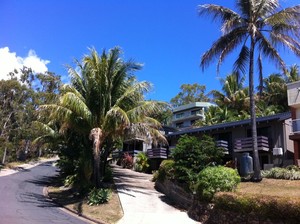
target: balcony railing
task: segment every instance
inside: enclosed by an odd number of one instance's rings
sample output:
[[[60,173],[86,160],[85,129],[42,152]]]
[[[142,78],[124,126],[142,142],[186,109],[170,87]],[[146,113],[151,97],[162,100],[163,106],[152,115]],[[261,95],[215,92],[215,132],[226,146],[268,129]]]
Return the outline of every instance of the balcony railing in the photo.
[[[185,120],[189,120],[193,119],[202,118],[205,116],[203,111],[200,111],[196,113],[183,114],[182,116],[177,116],[176,118],[176,114],[174,117],[173,115],[173,122],[178,121]]]
[[[167,149],[165,148],[151,148],[153,149],[149,149],[148,148],[147,153],[148,158],[152,159],[154,158],[158,158],[167,159]]]
[[[224,153],[227,154],[228,154],[228,142],[224,140],[217,140],[216,143],[217,147],[220,147],[224,149]]]
[[[123,158],[125,153],[128,153],[130,156],[135,157],[136,157],[138,153],[142,152],[143,151],[135,150],[124,151],[122,150],[116,150],[112,152],[112,158],[115,159],[119,158]]]
[[[292,123],[291,128],[292,126],[292,131],[291,129],[292,134],[300,133],[300,119],[295,119],[291,121]]]
[[[244,138],[236,139],[234,142],[234,152],[241,152],[252,151],[253,149],[252,137],[247,137],[249,138]],[[269,141],[267,137],[263,136],[257,136],[257,138],[258,150],[269,151]]]

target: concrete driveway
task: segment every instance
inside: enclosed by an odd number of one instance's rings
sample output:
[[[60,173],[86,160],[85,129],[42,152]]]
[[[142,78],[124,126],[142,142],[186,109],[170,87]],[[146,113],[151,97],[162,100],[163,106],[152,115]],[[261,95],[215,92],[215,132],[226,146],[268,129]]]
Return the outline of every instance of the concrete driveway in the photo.
[[[153,224],[157,223],[170,224],[190,224],[199,223],[189,218],[186,212],[178,209],[169,204],[167,198],[161,193],[155,190],[154,186],[154,182],[151,181],[152,175],[141,173],[135,172],[131,170],[122,168],[116,165],[113,165],[113,172],[115,184],[116,184],[121,203],[123,208],[124,214],[123,218],[117,224]]]

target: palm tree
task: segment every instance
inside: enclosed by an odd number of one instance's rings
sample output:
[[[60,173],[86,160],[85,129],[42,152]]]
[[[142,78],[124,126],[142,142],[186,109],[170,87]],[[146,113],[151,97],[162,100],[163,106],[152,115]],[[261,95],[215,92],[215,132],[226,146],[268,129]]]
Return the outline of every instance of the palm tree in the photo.
[[[299,67],[297,64],[293,64],[295,65],[290,66],[289,72],[288,70],[285,74],[287,78],[286,77],[286,81],[287,83],[299,81],[300,80],[300,76]]]
[[[281,74],[271,74],[271,75],[263,80],[264,85],[263,86],[263,90],[262,100],[267,103],[268,106],[272,106],[271,105],[279,107],[281,112],[287,111],[288,110],[287,97],[287,88],[285,80]]]
[[[93,143],[92,147],[93,151],[93,179],[95,186],[100,187],[107,158],[113,147],[115,141],[124,135],[126,129],[130,129],[133,123],[138,123],[140,128],[138,130],[144,133],[146,132],[161,140],[165,140],[158,130],[160,127],[160,123],[150,117],[151,114],[157,113],[164,104],[156,101],[148,101],[144,100],[144,93],[150,90],[151,85],[147,82],[137,82],[133,76],[134,71],[141,69],[142,66],[132,61],[124,62],[120,57],[121,51],[118,47],[111,49],[107,54],[104,50],[100,57],[96,51],[92,49],[91,54],[84,57],[81,64],[78,60],[76,69],[69,67],[69,73],[71,77],[71,83],[63,86],[61,95],[58,103],[54,104],[41,106],[41,109],[51,111],[51,118],[61,121],[61,129],[75,131],[89,138]]]
[[[234,64],[234,69],[245,74],[248,68],[249,80],[249,88],[251,115],[252,136],[253,142],[254,172],[253,181],[260,181],[261,177],[257,141],[256,117],[253,81],[254,71],[254,60],[256,49],[262,55],[272,60],[281,68],[285,71],[286,66],[278,51],[277,47],[281,46],[285,48],[288,48],[298,56],[300,56],[299,26],[300,21],[299,17],[300,9],[300,5],[280,10],[279,4],[279,0],[236,0],[236,6],[240,13],[223,6],[212,4],[199,5],[199,15],[212,15],[213,19],[219,19],[222,23],[222,36],[212,44],[211,48],[202,55],[201,62],[202,69],[206,68],[214,59],[218,59],[217,71],[227,55],[231,53],[239,46],[241,46],[240,52],[237,59]]]
[[[215,90],[211,91],[211,93],[214,97],[214,100],[218,106],[222,107],[226,107],[233,112],[237,114],[238,114],[242,111],[247,111],[249,107],[248,106],[248,102],[249,98],[248,93],[248,88],[244,88],[244,82],[245,78],[243,77],[239,79],[237,78],[240,76],[235,73],[231,74],[227,75],[225,79],[220,78],[220,80],[222,87],[222,92]]]

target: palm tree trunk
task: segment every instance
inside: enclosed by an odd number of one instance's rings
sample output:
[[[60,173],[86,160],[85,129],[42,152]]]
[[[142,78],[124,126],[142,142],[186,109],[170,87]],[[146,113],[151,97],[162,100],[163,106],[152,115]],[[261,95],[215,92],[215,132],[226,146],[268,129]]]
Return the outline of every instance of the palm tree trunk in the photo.
[[[100,175],[101,177],[105,177],[103,176],[105,175],[108,162],[107,161],[109,155],[112,151],[113,146],[113,142],[111,138],[107,138],[109,139],[106,139],[106,144],[105,144],[106,146],[103,152],[102,151],[102,156],[100,164],[100,173],[101,171]]]
[[[255,41],[253,37],[251,37],[250,57],[249,72],[249,86],[250,104],[251,122],[252,134],[253,152],[253,156],[254,174],[251,181],[258,182],[262,180],[261,176],[260,167],[260,165],[258,151],[257,135],[256,118],[255,102],[254,93],[254,83],[253,79],[254,73],[254,53]]]
[[[5,164],[7,152],[7,147],[5,147],[4,154],[3,155],[2,164]]]
[[[100,154],[101,144],[102,130],[99,128],[93,128],[90,133],[89,139],[93,141],[93,150],[94,158],[93,156],[94,161],[93,168],[93,180],[96,187],[99,188],[101,185],[100,166],[100,161],[101,159]]]

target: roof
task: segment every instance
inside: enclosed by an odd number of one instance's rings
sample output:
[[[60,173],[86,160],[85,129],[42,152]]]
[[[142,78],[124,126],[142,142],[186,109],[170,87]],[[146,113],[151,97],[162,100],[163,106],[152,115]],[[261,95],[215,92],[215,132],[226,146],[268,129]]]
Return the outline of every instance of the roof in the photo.
[[[212,131],[217,129],[221,129],[230,128],[237,126],[250,125],[251,121],[251,119],[245,119],[247,120],[243,120],[231,122],[222,123],[214,125],[200,127],[198,128],[194,128],[182,130],[168,134],[169,137],[174,136],[186,134],[195,133],[199,132]],[[291,113],[289,112],[284,112],[286,113],[281,113],[279,114],[256,118],[257,123],[266,122],[275,120],[282,121],[291,118]]]

